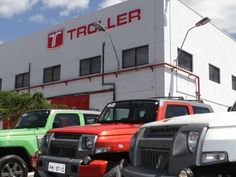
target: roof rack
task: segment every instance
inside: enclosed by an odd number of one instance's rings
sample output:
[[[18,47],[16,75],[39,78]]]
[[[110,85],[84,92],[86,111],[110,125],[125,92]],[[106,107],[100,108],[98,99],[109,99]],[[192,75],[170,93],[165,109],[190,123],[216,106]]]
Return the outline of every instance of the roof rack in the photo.
[[[184,100],[186,101],[190,101],[195,102],[204,103],[203,100],[194,100],[188,99],[190,100]]]
[[[203,100],[198,100],[194,99],[190,100],[192,99],[184,99],[184,97],[180,96],[176,97],[178,96],[174,97],[168,97],[170,96],[164,97],[165,96],[161,97],[152,97],[150,98],[159,99],[166,99],[179,100],[189,101],[203,103]]]
[[[183,100],[185,99],[181,96],[177,97],[172,97],[169,96],[165,97],[152,97],[150,98],[159,99],[172,99]]]

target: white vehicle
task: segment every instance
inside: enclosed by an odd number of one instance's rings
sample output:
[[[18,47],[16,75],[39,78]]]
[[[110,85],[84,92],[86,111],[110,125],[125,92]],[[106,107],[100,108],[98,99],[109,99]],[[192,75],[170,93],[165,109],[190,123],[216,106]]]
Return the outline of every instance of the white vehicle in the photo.
[[[134,136],[132,140],[129,154],[130,158],[130,162],[122,169],[122,175],[126,177],[170,177],[174,176],[185,177],[232,177],[236,176],[236,111],[236,104],[231,109],[232,112],[218,113],[201,114],[186,116],[145,124]]]

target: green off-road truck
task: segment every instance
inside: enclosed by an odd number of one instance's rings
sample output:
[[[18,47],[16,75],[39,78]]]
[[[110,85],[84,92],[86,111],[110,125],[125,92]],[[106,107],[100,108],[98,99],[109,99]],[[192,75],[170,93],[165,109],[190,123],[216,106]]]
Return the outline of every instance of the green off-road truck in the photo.
[[[54,128],[58,128],[67,126],[80,125],[91,124],[95,122],[100,112],[96,111],[72,110],[66,109],[62,110],[56,109],[39,110],[27,112],[23,114],[16,125],[14,129],[4,130],[0,130],[0,177],[23,177],[27,176],[28,171],[32,171],[31,162],[31,155],[38,151],[38,147],[40,146],[41,140],[44,135],[50,129]]]

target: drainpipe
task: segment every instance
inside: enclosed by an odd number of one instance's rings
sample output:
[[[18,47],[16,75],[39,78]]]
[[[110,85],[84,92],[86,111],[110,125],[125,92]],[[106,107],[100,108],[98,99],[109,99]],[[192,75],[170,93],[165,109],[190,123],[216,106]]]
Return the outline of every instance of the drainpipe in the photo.
[[[29,65],[28,69],[29,67],[28,72],[29,76],[28,77],[28,93],[30,93],[30,87],[31,89],[30,84],[31,77],[30,79],[31,71],[31,63],[29,63]]]
[[[104,80],[104,65],[105,51],[105,42],[103,42],[102,47],[102,86],[112,86],[113,94],[113,101],[116,101],[116,87],[115,83],[105,83]]]

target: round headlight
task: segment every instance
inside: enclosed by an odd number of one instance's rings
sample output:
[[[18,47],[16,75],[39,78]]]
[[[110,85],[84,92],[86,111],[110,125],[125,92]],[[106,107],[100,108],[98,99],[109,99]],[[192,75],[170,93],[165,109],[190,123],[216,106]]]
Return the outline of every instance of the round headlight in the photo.
[[[199,137],[200,133],[196,131],[192,131],[188,133],[187,142],[188,148],[191,153],[194,153],[196,150]]]
[[[86,146],[88,149],[92,149],[93,148],[94,140],[92,137],[87,137],[86,140]]]

